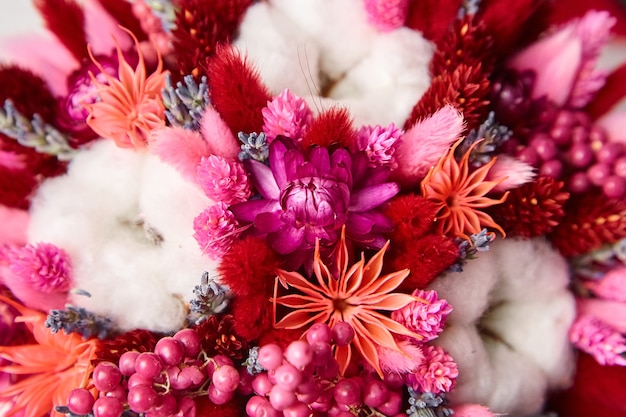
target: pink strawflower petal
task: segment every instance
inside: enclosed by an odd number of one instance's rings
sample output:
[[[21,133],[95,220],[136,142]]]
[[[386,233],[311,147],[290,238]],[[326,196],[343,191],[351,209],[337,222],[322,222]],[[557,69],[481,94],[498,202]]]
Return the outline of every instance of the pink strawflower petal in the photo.
[[[436,394],[444,392],[449,392],[454,386],[457,378],[459,374],[457,365],[452,358],[440,346],[424,346],[423,351],[425,358],[418,368],[416,372],[407,375],[406,380],[407,385],[411,386],[416,392],[430,392]]]
[[[618,301],[626,303],[626,267],[623,266],[614,268],[605,274],[600,280],[594,281],[586,281],[585,286],[593,292],[596,296],[606,300]]]
[[[206,157],[202,157],[196,171],[196,180],[209,198],[230,205],[245,201],[249,198],[251,191],[248,176],[241,162],[237,161],[231,161],[219,156],[211,155]]]
[[[313,113],[304,99],[293,94],[286,88],[282,93],[269,102],[266,107],[262,109],[264,123],[263,130],[266,136],[268,143],[270,143],[279,135],[285,136],[290,138],[297,142],[301,140],[313,119]]]
[[[424,342],[430,341],[436,338],[442,331],[448,316],[451,312],[452,308],[445,299],[439,299],[436,291],[416,290],[411,294],[421,299],[420,301],[415,301],[404,307],[391,313],[391,318],[404,326],[413,332],[422,336]]]
[[[462,405],[453,407],[455,417],[494,417],[498,415],[493,413],[486,407],[481,405],[475,404],[464,404]]]
[[[397,163],[394,154],[396,150],[396,144],[403,134],[405,132],[391,123],[388,127],[383,127],[379,125],[375,126],[363,126],[357,131],[356,138],[357,150],[361,151],[365,151],[370,162],[370,166],[387,166],[391,169],[397,168]]]
[[[26,230],[29,220],[29,215],[27,211],[8,207],[0,204],[0,245],[5,244],[16,245],[16,246],[25,244],[27,239],[26,234]]]
[[[368,18],[369,23],[373,25],[377,29],[382,32],[386,32],[404,26],[408,14],[409,2],[408,0],[364,0],[365,8]]]
[[[210,153],[216,155],[229,159],[236,159],[239,153],[241,144],[233,134],[228,126],[215,109],[208,107],[205,111],[201,123],[201,129],[202,135],[209,145]]]
[[[398,169],[394,171],[395,178],[402,186],[415,186],[425,177],[429,169],[437,163],[441,157],[460,136],[465,126],[463,117],[454,107],[447,105],[440,109],[428,118],[418,122],[403,135],[397,144],[395,153]]]
[[[590,315],[609,325],[622,334],[626,334],[626,303],[615,301],[611,301],[599,299],[594,299],[586,298],[586,299],[577,299],[577,311],[579,315]]]
[[[524,162],[509,156],[504,155],[500,155],[489,171],[485,179],[488,181],[494,181],[501,179],[502,181],[497,184],[494,188],[495,191],[504,192],[520,186],[533,180],[536,176],[535,169],[530,165]]]
[[[98,0],[87,0],[84,2],[85,24],[85,30],[89,44],[94,54],[108,55],[116,49],[115,39],[118,43],[122,50],[129,50],[133,45],[133,41],[126,31],[121,29],[118,22],[106,12]]]
[[[228,249],[239,236],[242,231],[234,216],[225,204],[220,202],[208,208],[198,215],[194,220],[194,237],[203,253],[214,259],[219,259]]]
[[[626,358],[622,354],[626,352],[626,339],[617,331],[601,321],[589,315],[581,315],[574,323],[570,329],[569,335],[572,343],[580,349],[590,354],[595,358],[597,362],[603,365],[617,365],[626,366]]]
[[[378,354],[380,367],[385,373],[395,372],[394,373],[404,374],[417,371],[420,364],[424,359],[424,356],[420,347],[411,343],[409,340],[396,340],[396,343],[399,350],[390,349],[380,345],[375,346]]]
[[[177,127],[169,127],[152,132],[149,148],[151,152],[159,156],[162,161],[174,167],[187,179],[191,181],[196,181],[196,170],[202,158],[206,156],[210,155],[209,145],[198,132]]]

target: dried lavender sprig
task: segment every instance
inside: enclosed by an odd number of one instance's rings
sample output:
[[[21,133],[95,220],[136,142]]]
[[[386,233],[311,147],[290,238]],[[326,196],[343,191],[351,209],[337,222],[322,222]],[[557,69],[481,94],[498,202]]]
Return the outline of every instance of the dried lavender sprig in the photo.
[[[83,308],[68,305],[65,310],[51,310],[46,320],[45,325],[53,333],[63,330],[67,333],[79,333],[86,339],[95,336],[100,339],[104,339],[108,337],[112,331],[112,324],[110,318],[102,317],[90,312]]]
[[[470,162],[476,167],[481,166],[489,162],[495,155],[498,148],[512,136],[512,132],[505,126],[498,124],[495,120],[495,116],[494,112],[490,112],[486,121],[481,124],[478,129],[472,130],[457,149],[457,156],[460,157],[466,153],[475,142],[480,141],[472,151],[470,155]]]
[[[237,136],[242,143],[240,152],[238,156],[239,160],[252,159],[266,164],[269,157],[269,145],[265,135],[263,132],[259,133],[254,132],[249,134],[240,131]]]
[[[70,146],[67,137],[52,126],[44,122],[40,115],[35,114],[31,121],[17,110],[11,100],[7,99],[4,103],[4,109],[0,109],[0,132],[16,140],[23,146],[33,148],[39,152],[56,156],[60,160],[67,161],[72,159],[76,155],[77,151]]]
[[[258,361],[260,347],[256,346],[249,349],[249,354],[247,360],[241,365],[246,366],[248,374],[255,375],[267,371]]]
[[[166,109],[165,113],[170,125],[192,130],[198,130],[200,127],[200,123],[206,107],[210,105],[207,79],[204,75],[199,84],[195,82],[193,76],[189,75],[184,77],[185,86],[182,82],[177,82],[176,87],[173,86],[170,75],[166,76],[166,85],[162,91],[162,97]]]
[[[478,12],[480,5],[481,0],[463,0],[462,4],[458,12],[457,18],[461,19],[466,15],[474,15]]]
[[[197,324],[201,322],[209,316],[221,313],[226,309],[230,300],[229,289],[225,286],[219,284],[211,278],[209,272],[204,271],[201,280],[201,284],[196,286],[193,291],[195,298],[190,301],[190,309],[192,314],[188,317],[188,321]]]
[[[470,235],[470,241],[463,239],[458,239],[457,242],[459,250],[459,257],[456,263],[453,264],[449,269],[453,272],[462,272],[467,260],[475,258],[476,253],[481,252],[488,251],[490,243],[495,239],[495,234],[489,231],[484,227],[479,233]]]
[[[453,415],[453,411],[443,406],[446,401],[443,394],[437,395],[429,392],[425,393],[418,393],[410,387],[407,387],[409,395],[408,403],[410,404],[410,408],[406,410],[406,414],[410,417],[449,417]]]
[[[151,8],[155,16],[157,16],[161,20],[162,26],[165,31],[170,31],[176,27],[175,22],[176,7],[171,0],[145,0],[146,5]]]

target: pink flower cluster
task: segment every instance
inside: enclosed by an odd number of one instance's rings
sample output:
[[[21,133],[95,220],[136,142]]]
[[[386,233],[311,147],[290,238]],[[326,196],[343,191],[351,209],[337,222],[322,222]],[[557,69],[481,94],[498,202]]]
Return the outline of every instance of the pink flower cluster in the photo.
[[[575,346],[584,351],[590,354],[602,365],[617,365],[626,366],[626,359],[622,354],[626,352],[626,339],[618,332],[608,325],[590,315],[580,315],[570,329],[570,339]]]
[[[216,201],[222,202],[228,205],[239,203],[247,200],[251,193],[248,176],[242,164],[238,161],[230,161],[220,156],[212,155],[206,157],[202,157],[197,169],[196,180],[208,197]]]
[[[206,209],[194,219],[194,237],[203,253],[215,259],[220,258],[240,235],[241,229],[232,212],[229,211],[225,203],[221,202]]]
[[[35,290],[47,293],[67,292],[71,286],[71,266],[69,256],[61,249],[49,243],[40,243],[36,245],[28,244],[22,248],[9,250],[6,255],[11,270],[15,277]]]
[[[391,318],[415,333],[423,336],[423,343],[437,338],[442,331],[448,316],[451,312],[452,308],[446,300],[438,298],[436,291],[415,290],[412,294],[426,302],[416,301],[398,310],[392,312]]]
[[[264,125],[263,129],[267,139],[269,144],[279,135],[285,136],[299,142],[302,138],[313,118],[312,112],[303,98],[296,96],[287,89],[267,104],[267,106],[262,111],[264,121]]]
[[[357,132],[357,141],[358,150],[366,152],[371,166],[386,166],[392,169],[397,168],[397,163],[394,156],[396,143],[402,136],[404,130],[397,128],[392,122],[389,126],[383,127],[379,125],[375,126],[363,126]]]
[[[407,385],[411,386],[416,392],[430,392],[436,394],[444,392],[449,392],[454,386],[457,378],[459,374],[457,365],[452,358],[440,346],[423,346],[424,359],[419,366],[416,371],[407,375],[406,379]]]

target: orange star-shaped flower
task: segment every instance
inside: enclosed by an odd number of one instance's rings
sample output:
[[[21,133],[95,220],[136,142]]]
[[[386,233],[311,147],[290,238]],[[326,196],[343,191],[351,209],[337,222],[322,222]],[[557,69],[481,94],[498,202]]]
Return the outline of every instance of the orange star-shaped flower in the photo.
[[[506,178],[491,182],[485,180],[490,168],[495,164],[496,158],[471,173],[469,171],[469,158],[472,151],[478,142],[474,143],[464,155],[458,164],[454,157],[455,150],[462,140],[458,140],[447,154],[441,158],[436,166],[432,167],[421,183],[422,195],[435,203],[439,206],[436,220],[439,233],[469,239],[469,234],[479,233],[483,227],[492,227],[505,236],[504,231],[490,216],[480,209],[504,202],[508,195],[508,191],[499,199],[493,199],[485,196],[496,186]]]
[[[355,337],[349,345],[335,348],[335,357],[343,374],[350,363],[353,348],[382,376],[376,346],[381,346],[405,354],[397,344],[394,335],[404,335],[418,339],[422,338],[380,312],[397,310],[420,298],[411,295],[393,292],[410,272],[406,269],[381,276],[383,257],[389,242],[373,257],[366,264],[362,254],[361,260],[348,269],[348,251],[346,246],[344,229],[336,253],[336,263],[339,273],[336,277],[320,258],[319,240],[316,244],[314,263],[314,274],[316,282],[311,282],[297,272],[278,270],[277,279],[286,289],[292,288],[297,290],[302,294],[291,294],[273,298],[274,312],[277,304],[295,309],[280,320],[274,327],[289,329],[301,329],[320,322],[328,323],[331,327],[341,320],[351,325],[355,332]]]
[[[92,368],[91,362],[96,356],[97,339],[83,340],[78,334],[53,333],[45,327],[46,315],[40,312],[32,310],[4,297],[0,297],[0,301],[7,303],[19,310],[22,315],[20,318],[32,333],[36,343],[27,345],[7,346],[0,346],[0,357],[12,363],[0,367],[0,371],[21,377],[18,382],[0,390],[0,398],[13,398],[15,402],[11,414],[23,410],[25,415],[31,417],[39,417],[50,414],[51,417],[63,417],[63,414],[54,411],[52,407],[66,405],[69,392],[75,388],[86,387]]]

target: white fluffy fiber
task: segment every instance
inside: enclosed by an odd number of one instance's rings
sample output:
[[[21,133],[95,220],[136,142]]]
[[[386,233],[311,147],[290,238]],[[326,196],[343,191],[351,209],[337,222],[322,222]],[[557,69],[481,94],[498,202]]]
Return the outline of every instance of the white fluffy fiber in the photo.
[[[202,255],[193,237],[193,219],[211,203],[197,186],[185,180],[171,167],[159,161],[157,157],[133,150],[120,149],[110,140],[100,140],[73,160],[66,175],[46,181],[37,192],[31,210],[32,216],[29,231],[29,242],[43,241],[53,243],[67,251],[71,257],[74,270],[75,287],[90,293],[92,297],[74,295],[72,302],[91,311],[111,317],[121,329],[143,328],[164,332],[176,330],[184,324],[185,313],[183,302],[191,300],[193,287],[199,283],[203,270],[214,271],[215,264]],[[152,230],[163,237],[161,244],[156,244],[150,236]],[[144,228],[131,225],[140,220],[144,222]]]
[[[540,411],[548,390],[565,387],[569,384],[573,368],[573,356],[567,336],[568,329],[575,316],[574,300],[567,288],[569,280],[567,263],[544,239],[523,240],[506,239],[493,242],[490,251],[479,253],[479,258],[468,262],[462,273],[449,273],[437,279],[431,287],[454,307],[445,330],[436,342],[447,350],[458,364],[460,373],[458,384],[450,397],[456,403],[478,403],[488,405],[492,411],[513,416],[528,416]]]
[[[392,122],[401,126],[408,117],[413,107],[429,86],[430,82],[428,67],[434,47],[417,32],[406,28],[401,28],[385,33],[377,32],[367,21],[362,0],[272,0],[255,4],[248,10],[240,28],[240,34],[235,43],[253,62],[273,94],[279,94],[287,87],[295,94],[307,99],[311,107],[318,112],[334,105],[347,106],[354,117],[357,125],[372,124],[386,125]],[[330,79],[334,84],[328,98],[319,96],[319,90]]]

